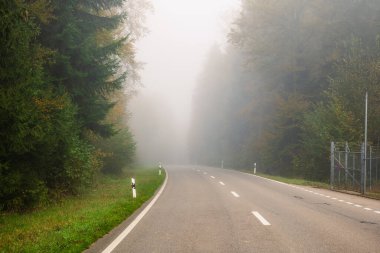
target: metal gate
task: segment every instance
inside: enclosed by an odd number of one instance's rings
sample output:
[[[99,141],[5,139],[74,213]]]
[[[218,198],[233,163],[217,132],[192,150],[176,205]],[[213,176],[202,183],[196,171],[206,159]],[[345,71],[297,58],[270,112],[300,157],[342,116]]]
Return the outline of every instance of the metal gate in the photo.
[[[330,180],[330,185],[331,189],[354,191],[364,194],[368,192],[375,192],[380,193],[380,176],[379,172],[380,168],[380,147],[367,146],[367,156],[365,156],[364,148],[364,144],[358,145],[359,144],[338,143],[331,142],[331,157]]]

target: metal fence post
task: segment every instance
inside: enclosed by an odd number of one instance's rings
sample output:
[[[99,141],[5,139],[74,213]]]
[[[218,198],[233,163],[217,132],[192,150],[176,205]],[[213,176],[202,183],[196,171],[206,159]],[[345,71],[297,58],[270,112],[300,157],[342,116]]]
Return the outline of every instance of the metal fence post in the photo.
[[[361,194],[365,194],[366,187],[365,168],[365,162],[366,164],[365,157],[365,145],[363,142],[361,149],[361,173],[360,188]]]
[[[345,169],[345,184],[347,188],[348,174],[348,142],[346,142],[345,145],[345,165],[344,163]]]
[[[370,156],[369,159],[369,165],[370,169],[369,174],[370,174],[369,183],[369,188],[371,192],[372,188],[372,146],[370,146],[369,149],[370,154],[368,155]]]
[[[352,184],[354,188],[355,184],[355,169],[356,171],[355,165],[356,167],[355,160],[356,155],[355,153],[351,156],[353,157],[352,161],[353,159],[352,164],[353,162],[353,167],[352,176],[353,174],[352,179]]]
[[[331,190],[335,187],[333,186],[334,184],[334,142],[331,142],[330,159],[331,159],[330,163],[331,161],[330,176],[330,188]]]

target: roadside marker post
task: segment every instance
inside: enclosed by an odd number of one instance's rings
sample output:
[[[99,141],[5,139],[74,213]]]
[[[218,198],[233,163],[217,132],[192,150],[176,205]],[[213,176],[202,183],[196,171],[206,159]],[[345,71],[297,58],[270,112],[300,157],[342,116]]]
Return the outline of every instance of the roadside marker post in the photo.
[[[256,163],[254,163],[254,174],[256,174]]]
[[[159,163],[159,175],[161,175],[161,171],[162,167],[161,163]]]
[[[133,198],[136,198],[136,186],[135,179],[133,178],[131,178],[131,182],[132,192]]]

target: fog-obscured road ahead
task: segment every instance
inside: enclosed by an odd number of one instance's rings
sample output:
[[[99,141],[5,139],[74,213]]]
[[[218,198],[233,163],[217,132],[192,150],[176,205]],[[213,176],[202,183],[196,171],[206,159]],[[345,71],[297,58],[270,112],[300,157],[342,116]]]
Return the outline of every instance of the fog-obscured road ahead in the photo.
[[[380,252],[380,201],[318,189],[283,184],[240,172],[206,167],[167,167],[169,177],[166,187],[160,197],[152,208],[128,235],[112,252],[241,252]],[[88,252],[101,252],[118,235],[114,232],[96,243]]]

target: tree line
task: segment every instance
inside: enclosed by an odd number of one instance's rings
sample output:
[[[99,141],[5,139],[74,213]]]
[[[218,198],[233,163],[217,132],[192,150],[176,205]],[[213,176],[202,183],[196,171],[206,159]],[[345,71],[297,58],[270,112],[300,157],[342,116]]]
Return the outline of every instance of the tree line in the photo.
[[[380,135],[380,11],[380,2],[375,0],[317,0],[313,1],[295,0],[241,0],[241,9],[233,23],[228,37],[230,42],[226,49],[222,51],[217,47],[212,48],[205,64],[194,97],[193,122],[190,138],[191,155],[192,161],[200,164],[219,165],[222,159],[225,166],[236,168],[251,168],[256,161],[260,170],[269,173],[318,180],[328,180],[329,172],[329,149],[331,141],[344,141],[359,143],[364,140],[364,105],[365,91],[369,92],[369,121],[368,138],[371,144],[379,145]]]
[[[10,0],[0,2],[0,196],[0,210],[22,210],[34,207],[69,194],[75,194],[83,188],[92,184],[99,173],[120,173],[122,168],[132,162],[135,151],[135,142],[127,124],[125,109],[132,84],[138,80],[138,65],[134,57],[134,42],[142,31],[140,16],[136,14],[144,8],[145,0],[139,5],[122,0]]]

